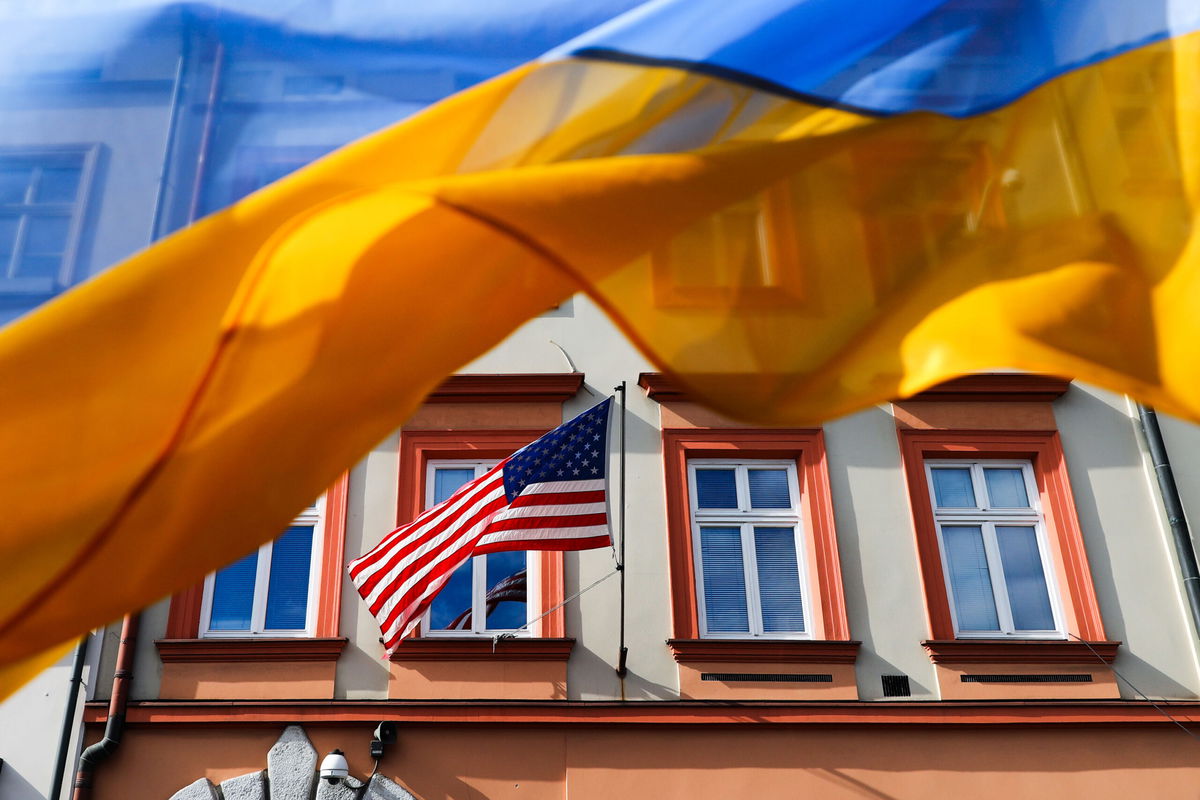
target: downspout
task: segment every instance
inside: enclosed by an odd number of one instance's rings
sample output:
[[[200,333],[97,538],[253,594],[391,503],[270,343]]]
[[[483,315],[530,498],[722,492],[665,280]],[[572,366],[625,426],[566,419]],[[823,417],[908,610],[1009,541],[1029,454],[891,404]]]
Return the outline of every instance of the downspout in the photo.
[[[62,785],[65,774],[71,739],[74,733],[77,713],[78,697],[90,634],[82,637],[76,650],[72,664],[70,683],[57,755],[54,774],[48,800],[58,800],[61,796]]]
[[[102,740],[88,747],[81,755],[74,785],[73,800],[89,800],[92,792],[93,774],[97,766],[111,756],[119,746],[123,732],[128,698],[133,676],[133,668],[140,614],[127,614],[123,620],[105,732]]]
[[[1200,570],[1197,565],[1197,558],[1177,486],[1154,409],[1138,403],[1138,411],[1142,428],[1151,457],[1167,518],[1171,531],[1194,627],[1194,632],[1200,636]]]

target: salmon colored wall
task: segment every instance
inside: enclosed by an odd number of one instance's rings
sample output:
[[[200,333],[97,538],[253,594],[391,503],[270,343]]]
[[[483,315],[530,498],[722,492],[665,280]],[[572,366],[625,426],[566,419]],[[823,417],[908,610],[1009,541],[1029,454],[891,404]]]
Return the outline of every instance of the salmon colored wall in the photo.
[[[827,800],[966,798],[981,800],[1051,797],[1105,799],[1193,797],[1200,773],[1194,741],[1172,727],[1068,728],[825,728],[745,726],[699,729],[674,726],[597,728],[580,725],[547,728],[405,725],[401,720],[399,742],[390,748],[379,769],[425,800],[597,800],[686,800],[817,797]],[[95,800],[163,799],[203,775],[215,782],[265,767],[265,753],[281,731],[281,726],[246,726],[210,730],[188,726],[134,727],[127,731],[121,748],[96,774]],[[373,723],[353,726],[308,726],[307,732],[321,756],[336,747],[345,751],[353,773],[361,777],[371,771],[367,747]]]
[[[163,665],[159,697],[165,699],[232,699],[247,700],[270,699],[329,699],[333,697],[336,666],[334,661],[273,662],[263,661],[245,661],[241,662],[227,662],[167,663]]]
[[[566,661],[470,661],[447,660],[390,663],[389,699],[512,699],[535,700],[566,699]]]
[[[1119,699],[1120,693],[1114,675],[1106,665],[1016,664],[952,664],[934,664],[942,700],[988,700],[1083,699]],[[962,674],[1001,675],[1042,674],[1088,674],[1092,676],[1092,683],[994,683],[962,682]]]
[[[934,402],[913,401],[893,403],[893,412],[897,427],[904,429],[936,429],[1053,430],[1057,428],[1052,405],[1044,402]]]
[[[854,665],[822,663],[815,664],[793,663],[690,663],[679,665],[680,696],[685,699],[726,700],[858,700],[858,695]],[[793,674],[830,674],[833,680],[828,683],[742,682],[703,681],[701,675],[706,672],[713,673]]]
[[[403,425],[406,430],[450,429],[477,429],[538,428],[551,429],[563,423],[561,402],[490,403],[449,403],[423,406]]]

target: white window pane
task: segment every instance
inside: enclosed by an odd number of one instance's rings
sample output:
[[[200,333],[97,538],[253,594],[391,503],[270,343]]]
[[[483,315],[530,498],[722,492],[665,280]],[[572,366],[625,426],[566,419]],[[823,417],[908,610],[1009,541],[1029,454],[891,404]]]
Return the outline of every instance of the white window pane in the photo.
[[[1004,468],[988,467],[983,470],[990,501],[990,506],[994,508],[1029,508],[1030,505],[1025,483],[1023,470],[1019,468]]]
[[[805,627],[795,543],[795,530],[790,527],[759,527],[754,528],[755,553],[764,632],[803,632]]]
[[[431,506],[442,502],[452,496],[454,492],[475,478],[475,472],[473,467],[455,467],[453,468],[436,468],[434,478],[434,490]]]
[[[512,630],[522,627],[528,621],[527,600],[527,553],[522,551],[487,554],[486,557],[486,593],[484,597],[487,630]]]
[[[749,623],[740,531],[738,527],[702,527],[700,532],[703,588],[706,613],[706,624],[708,632],[749,632]]]
[[[258,559],[258,550],[219,571],[214,576],[209,629],[224,631],[250,631],[254,590]]]
[[[751,507],[755,509],[787,509],[792,506],[788,478],[788,471],[784,469],[749,469],[748,473]]]
[[[1055,625],[1034,526],[996,526],[1001,561],[1016,630],[1054,630]]]
[[[941,508],[973,508],[977,506],[973,489],[970,468],[950,468],[940,467],[931,469],[937,506]]]
[[[971,631],[999,631],[999,626],[988,566],[980,526],[946,525],[942,528],[952,592],[960,630]]]
[[[292,525],[272,546],[265,624],[267,630],[305,630],[307,623],[308,595],[314,530],[312,525]]]
[[[696,469],[695,474],[697,493],[697,507],[701,509],[721,509],[738,507],[735,474],[735,469]]]
[[[429,629],[434,630],[463,630],[470,631],[472,627],[472,564],[470,560],[453,572],[449,580],[435,597],[430,608],[430,618]]]

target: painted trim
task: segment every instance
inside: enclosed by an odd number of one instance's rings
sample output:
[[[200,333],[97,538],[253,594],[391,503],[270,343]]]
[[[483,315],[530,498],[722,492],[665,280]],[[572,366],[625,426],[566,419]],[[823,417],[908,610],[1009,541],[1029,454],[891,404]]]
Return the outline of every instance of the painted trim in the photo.
[[[1070,387],[1070,379],[1041,375],[1018,373],[991,373],[963,376],[949,380],[905,398],[903,402],[924,401],[957,402],[992,402],[999,401],[1022,402],[1052,402],[1062,396]]]
[[[648,398],[659,402],[684,401],[689,399],[685,389],[666,374],[654,372],[644,372],[639,374],[638,385],[645,391]]]
[[[400,435],[398,504],[396,523],[397,527],[413,519],[425,508],[426,465],[430,460],[451,459],[475,460],[504,458],[549,431],[549,429],[444,430],[402,430]],[[564,600],[563,555],[562,551],[539,551],[541,608],[551,608]],[[537,638],[561,638],[565,636],[565,610],[559,607],[538,622]],[[490,647],[491,638],[483,639]]]
[[[666,429],[662,430],[672,608],[673,638],[681,640],[699,639],[699,625],[688,486],[688,460],[695,458],[742,459],[763,458],[788,459],[796,462],[801,494],[801,518],[806,537],[810,588],[815,594],[816,615],[810,635],[820,640],[846,641],[850,639],[838,553],[823,435],[820,429]]]
[[[320,556],[320,573],[316,583],[318,594],[314,632],[316,638],[337,638],[341,601],[341,589],[345,566],[343,562],[344,554],[349,472],[338,477],[326,492],[324,528]],[[204,591],[204,580],[172,596],[164,640],[192,639],[198,636]]]
[[[425,400],[425,404],[460,403],[501,403],[532,402],[561,403],[574,397],[583,385],[584,373],[568,373],[526,374],[461,374],[451,376],[431,392]]]
[[[826,725],[883,726],[1125,726],[1175,726],[1173,721],[1146,702],[1111,700],[1078,702],[1034,701],[771,702],[767,703],[727,701],[718,705],[701,701],[643,701],[627,702],[543,701],[518,703],[499,701],[247,701],[234,704],[227,701],[156,701],[130,702],[125,721],[132,726],[210,725],[375,724],[381,719],[401,720],[406,724],[491,725],[495,724],[572,725],[715,725],[738,726],[767,724],[818,727]],[[1172,716],[1184,723],[1200,724],[1200,701],[1171,701]],[[85,725],[102,726],[109,716],[106,702],[92,702],[84,708]]]
[[[1031,460],[1043,511],[1063,611],[1065,628],[1068,633],[1089,642],[1104,642],[1106,638],[1087,560],[1060,438],[1056,431],[955,431],[898,429],[902,464],[907,484],[931,640],[953,640],[955,636],[924,464],[925,459],[951,459],[1022,458]]]
[[[426,661],[542,661],[567,662],[575,642],[575,638],[528,638],[496,639],[481,637],[429,637],[403,640],[397,649],[389,658],[393,662]]]
[[[1111,665],[1115,660],[1121,641],[1097,641],[1093,642],[1001,639],[997,640],[961,639],[957,640],[926,640],[921,643],[934,663],[967,664],[979,663],[1004,664],[1094,664],[1100,662]]]
[[[159,639],[155,643],[160,659],[165,663],[248,662],[261,662],[336,661],[347,643],[345,637],[325,638],[288,637],[281,638],[227,639]]]
[[[739,640],[705,639],[671,639],[666,642],[671,649],[676,662],[685,664],[698,662],[791,663],[818,664],[827,663],[854,664],[862,642],[856,641],[801,640],[769,640],[761,639]]]

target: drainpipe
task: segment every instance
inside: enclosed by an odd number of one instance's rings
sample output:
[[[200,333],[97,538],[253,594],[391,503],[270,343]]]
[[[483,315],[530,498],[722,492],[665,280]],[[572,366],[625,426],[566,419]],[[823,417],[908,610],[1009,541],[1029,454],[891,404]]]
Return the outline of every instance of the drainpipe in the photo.
[[[1157,479],[1161,497],[1172,534],[1195,632],[1200,636],[1200,572],[1194,547],[1176,483],[1154,409],[1138,403],[1138,413]]]
[[[102,740],[88,747],[81,755],[74,785],[73,800],[89,800],[92,792],[93,774],[97,766],[115,752],[120,743],[124,727],[126,707],[133,676],[133,668],[140,614],[129,614],[124,617],[122,626],[105,733]]]
[[[74,733],[79,691],[82,681],[82,675],[90,635],[86,635],[80,639],[73,659],[69,689],[52,783],[50,792],[47,796],[49,800],[59,800],[66,768],[71,739]]]

